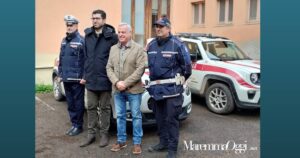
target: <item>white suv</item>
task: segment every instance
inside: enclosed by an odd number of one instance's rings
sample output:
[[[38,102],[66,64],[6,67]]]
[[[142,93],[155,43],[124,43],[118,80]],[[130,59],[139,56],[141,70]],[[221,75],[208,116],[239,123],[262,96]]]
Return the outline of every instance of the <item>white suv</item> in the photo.
[[[187,81],[192,93],[200,95],[205,97],[208,108],[212,111],[219,114],[227,114],[233,111],[236,106],[242,108],[260,108],[260,62],[256,60],[253,60],[247,56],[230,40],[223,37],[213,36],[209,34],[179,33],[177,35],[186,45],[190,53],[193,66],[192,75]]]
[[[142,102],[140,108],[140,109],[142,113],[143,121],[143,125],[152,125],[156,123],[155,117],[153,112],[152,111],[153,103],[153,99],[152,99],[147,91],[145,91],[142,96]],[[55,59],[55,64],[53,68],[52,76],[53,86],[53,92],[54,98],[58,101],[62,101],[65,97],[65,92],[63,84],[63,82],[58,81],[58,59]],[[184,98],[184,101],[182,105],[182,111],[180,115],[179,116],[179,120],[184,120],[188,117],[191,112],[192,108],[191,96],[191,92],[187,86],[185,84],[185,91],[182,93]],[[149,79],[149,71],[150,70],[146,69],[144,74],[142,77],[142,82],[145,83],[147,79],[148,81]],[[132,120],[129,104],[127,104],[127,121],[131,122]],[[112,120],[115,121],[116,119],[116,114],[114,106],[112,106]],[[86,102],[85,105],[86,107]]]

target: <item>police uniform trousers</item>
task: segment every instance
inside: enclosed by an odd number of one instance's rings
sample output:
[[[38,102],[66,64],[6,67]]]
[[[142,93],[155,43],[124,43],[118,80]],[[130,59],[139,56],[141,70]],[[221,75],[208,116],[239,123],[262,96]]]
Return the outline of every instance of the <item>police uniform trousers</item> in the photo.
[[[64,86],[66,95],[66,99],[68,104],[68,110],[71,122],[72,122],[72,126],[79,128],[82,128],[83,124],[84,106],[84,85],[81,84],[77,82],[64,82]]]
[[[157,123],[159,139],[160,139],[160,144],[167,146],[168,146],[168,150],[175,151],[177,151],[179,135],[179,116],[182,111],[183,97],[181,94],[180,96],[176,97],[168,98],[154,102],[153,109]]]

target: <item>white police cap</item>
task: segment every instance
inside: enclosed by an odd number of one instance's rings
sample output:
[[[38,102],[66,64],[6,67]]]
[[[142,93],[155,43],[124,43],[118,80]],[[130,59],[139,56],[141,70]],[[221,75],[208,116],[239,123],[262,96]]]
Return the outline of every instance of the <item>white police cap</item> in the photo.
[[[64,17],[64,21],[68,24],[78,24],[79,22],[75,16],[71,15],[67,15]]]

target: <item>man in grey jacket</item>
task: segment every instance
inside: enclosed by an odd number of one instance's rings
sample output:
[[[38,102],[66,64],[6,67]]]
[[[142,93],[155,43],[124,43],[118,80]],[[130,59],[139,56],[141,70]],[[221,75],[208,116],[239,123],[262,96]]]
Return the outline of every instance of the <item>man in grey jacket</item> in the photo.
[[[118,37],[119,41],[117,45],[112,46],[110,52],[110,56],[106,67],[108,76],[112,84],[113,94],[117,118],[117,143],[113,144],[111,151],[118,151],[127,146],[126,141],[126,103],[128,100],[131,111],[133,128],[133,143],[134,145],[132,151],[133,154],[139,154],[142,152],[141,147],[141,143],[143,134],[142,125],[142,118],[140,109],[142,94],[144,91],[142,84],[141,78],[144,72],[146,59],[146,54],[143,50],[143,48],[132,40],[131,39],[131,29],[130,25],[125,23],[121,23],[118,28]]]

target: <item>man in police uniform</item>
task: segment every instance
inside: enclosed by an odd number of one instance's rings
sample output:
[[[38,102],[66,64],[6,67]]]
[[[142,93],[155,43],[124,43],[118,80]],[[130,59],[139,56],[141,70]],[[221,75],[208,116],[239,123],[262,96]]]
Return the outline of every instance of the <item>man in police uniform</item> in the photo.
[[[70,118],[72,124],[71,129],[67,130],[66,135],[73,136],[80,134],[82,132],[84,108],[84,85],[80,83],[80,79],[81,80],[83,76],[84,50],[83,52],[84,44],[84,40],[80,35],[78,31],[78,25],[79,21],[75,17],[71,15],[67,15],[63,18],[66,23],[67,30],[66,37],[62,40],[59,58],[59,64],[58,68],[59,74],[59,80],[63,81],[66,95],[66,99],[68,104],[68,110]]]
[[[148,61],[150,73],[150,82],[147,86],[148,92],[155,101],[153,107],[158,127],[159,138],[160,142],[156,145],[152,146],[148,149],[150,152],[168,150],[168,153],[167,157],[176,157],[179,137],[179,121],[178,117],[182,110],[183,98],[182,94],[184,90],[183,85],[191,74],[191,63],[188,51],[184,43],[170,33],[171,29],[171,23],[167,17],[163,17],[154,23],[157,37],[149,43],[147,47]]]

